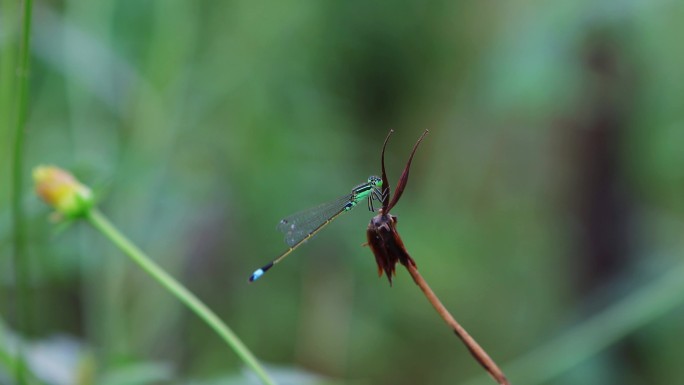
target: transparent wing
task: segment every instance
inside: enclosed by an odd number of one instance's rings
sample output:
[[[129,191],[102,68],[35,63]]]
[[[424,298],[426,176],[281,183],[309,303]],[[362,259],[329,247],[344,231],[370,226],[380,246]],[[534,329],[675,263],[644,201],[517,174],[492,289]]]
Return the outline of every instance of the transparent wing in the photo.
[[[308,235],[335,215],[343,210],[345,206],[353,196],[349,194],[335,200],[291,215],[283,219],[278,224],[276,229],[285,234],[285,242],[291,247],[298,243],[308,236]]]

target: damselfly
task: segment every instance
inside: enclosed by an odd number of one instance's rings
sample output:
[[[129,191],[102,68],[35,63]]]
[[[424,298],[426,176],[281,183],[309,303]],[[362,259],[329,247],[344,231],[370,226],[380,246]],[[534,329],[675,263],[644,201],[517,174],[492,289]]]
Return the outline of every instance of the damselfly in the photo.
[[[272,261],[257,270],[250,276],[249,281],[252,282],[258,279],[273,266],[281,261],[306,241],[311,238],[327,225],[343,213],[349,211],[362,201],[367,200],[369,210],[374,212],[373,201],[383,202],[382,188],[382,179],[376,176],[371,176],[366,183],[361,184],[352,189],[351,193],[332,201],[292,215],[281,220],[277,226],[278,230],[285,234],[285,241],[289,248]]]

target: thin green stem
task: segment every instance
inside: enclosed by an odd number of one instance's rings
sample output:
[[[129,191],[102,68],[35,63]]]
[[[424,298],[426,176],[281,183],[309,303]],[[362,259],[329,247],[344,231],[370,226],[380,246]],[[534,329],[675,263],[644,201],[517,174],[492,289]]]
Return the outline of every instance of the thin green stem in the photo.
[[[11,203],[11,208],[13,228],[13,240],[14,268],[18,291],[18,297],[17,301],[19,330],[25,336],[30,335],[30,300],[28,287],[29,283],[29,263],[25,248],[25,219],[21,202],[23,190],[23,156],[26,120],[28,108],[28,77],[30,60],[30,37],[32,14],[32,0],[24,0],[22,24],[22,38],[20,46],[19,63],[17,70],[17,111],[12,164]],[[27,379],[26,367],[23,358],[23,349],[19,343],[16,365],[16,376],[19,384],[27,384]]]
[[[15,0],[0,0],[0,32],[4,37],[4,44],[0,46],[0,143],[2,143],[2,151],[0,151],[0,176],[4,177],[11,178],[10,165],[10,160],[12,155],[10,145],[14,128],[13,124],[14,110],[13,93],[15,80],[14,76],[16,56],[16,43],[14,38],[16,26],[15,21],[18,5]],[[9,296],[0,296],[0,309],[10,309],[11,307]],[[4,201],[6,199],[4,194],[9,192],[9,187],[7,190],[0,188],[0,199]],[[4,253],[0,253],[0,258],[4,257]],[[11,246],[10,241],[7,246]],[[4,147],[7,142],[7,148]],[[9,205],[9,196],[7,200]]]
[[[16,15],[18,7],[16,0],[0,0],[0,32],[4,37],[4,43],[0,48],[0,119],[2,119],[2,126],[0,129],[0,143],[10,143],[10,137],[4,137],[12,132],[13,124],[13,119],[15,115],[13,111],[14,99],[15,74],[16,70],[15,64],[17,55],[16,48],[18,45],[15,40],[16,30]],[[4,152],[1,160],[4,166],[10,160],[5,158],[5,154],[10,152]]]
[[[257,375],[264,384],[273,385],[275,384],[253,354],[221,319],[193,294],[157,265],[113,226],[105,216],[96,209],[92,209],[85,215],[91,224],[118,247],[152,277],[175,296],[213,329]]]

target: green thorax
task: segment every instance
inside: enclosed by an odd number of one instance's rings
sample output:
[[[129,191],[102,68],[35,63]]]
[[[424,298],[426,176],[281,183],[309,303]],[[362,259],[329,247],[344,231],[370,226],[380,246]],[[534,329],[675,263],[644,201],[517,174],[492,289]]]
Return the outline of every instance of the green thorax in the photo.
[[[376,176],[371,176],[366,183],[361,184],[352,189],[352,190],[349,202],[343,209],[347,211],[350,210],[359,203],[364,200],[379,199],[377,198],[381,195],[380,188],[382,185],[382,179]]]

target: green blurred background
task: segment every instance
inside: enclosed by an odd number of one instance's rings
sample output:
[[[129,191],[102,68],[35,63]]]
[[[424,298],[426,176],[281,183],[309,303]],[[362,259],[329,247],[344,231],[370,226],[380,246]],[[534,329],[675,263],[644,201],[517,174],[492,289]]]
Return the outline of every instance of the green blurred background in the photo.
[[[379,170],[382,141],[390,128],[395,129],[385,160],[394,186],[414,143],[425,128],[431,130],[415,157],[407,191],[393,213],[399,217],[399,230],[420,271],[453,314],[503,367],[642,288],[657,285],[667,272],[681,270],[684,241],[684,1],[638,1],[324,2],[312,1],[36,1],[33,11],[29,110],[24,157],[23,205],[27,216],[31,323],[20,327],[12,257],[9,194],[21,4],[14,0],[1,0],[0,9],[0,313],[5,352],[20,333],[30,341],[31,369],[47,384],[254,384],[235,355],[202,323],[84,222],[60,232],[48,219],[49,210],[31,192],[30,168],[43,163],[65,166],[98,192],[102,209],[122,231],[216,311],[283,383],[306,384],[308,376],[344,384],[431,384],[490,383],[464,347],[436,315],[404,269],[399,267],[393,288],[377,276],[372,252],[361,246],[371,214],[361,208],[341,218],[257,283],[247,285],[248,274],[286,248],[275,226],[281,217],[342,195]],[[541,382],[551,384],[672,384],[684,377],[684,291],[659,309],[631,308],[646,319],[635,333]],[[544,371],[564,348],[555,350],[532,371],[511,373],[512,383],[534,383],[534,370]],[[0,383],[12,384],[12,370],[0,365]],[[592,344],[585,334],[573,343]]]

